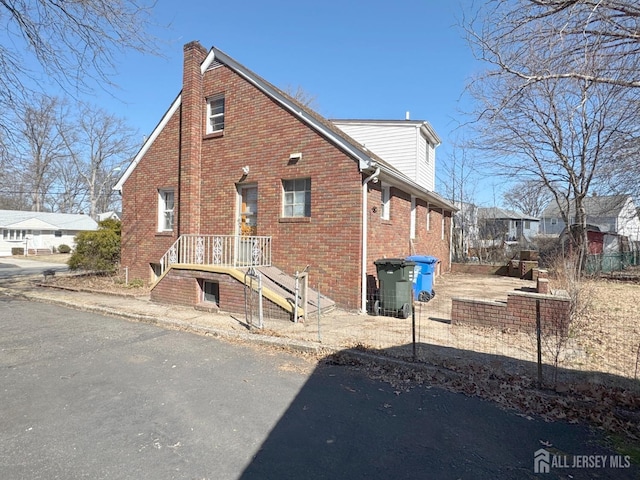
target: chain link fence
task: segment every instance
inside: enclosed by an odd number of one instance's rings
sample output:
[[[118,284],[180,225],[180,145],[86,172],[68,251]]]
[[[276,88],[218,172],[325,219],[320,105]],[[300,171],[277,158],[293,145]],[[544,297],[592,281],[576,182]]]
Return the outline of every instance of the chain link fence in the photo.
[[[437,278],[434,287],[435,296],[427,302],[413,302],[408,314],[404,308],[406,291],[402,289],[399,298],[383,298],[378,291],[371,291],[368,314],[335,310],[329,313],[316,312],[296,323],[282,320],[282,315],[265,307],[265,332],[314,343],[334,349],[358,348],[406,360],[454,369],[482,368],[495,375],[526,376],[545,385],[570,384],[577,385],[588,384],[607,385],[640,391],[640,298],[640,286],[634,283],[599,280],[586,280],[581,287],[590,301],[587,309],[579,318],[559,329],[543,323],[536,326],[535,321],[524,329],[515,325],[487,326],[452,321],[452,306],[456,298],[469,298],[485,307],[486,316],[498,315],[493,311],[506,308],[508,294],[514,291],[526,295],[534,290],[535,282],[506,277],[450,274]]]

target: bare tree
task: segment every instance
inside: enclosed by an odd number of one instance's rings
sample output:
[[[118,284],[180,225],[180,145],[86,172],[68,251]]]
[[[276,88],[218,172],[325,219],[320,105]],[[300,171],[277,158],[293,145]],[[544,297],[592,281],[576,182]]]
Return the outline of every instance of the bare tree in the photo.
[[[31,209],[35,211],[43,211],[50,195],[51,186],[55,181],[55,164],[67,155],[59,131],[59,118],[67,118],[64,113],[65,105],[60,99],[39,95],[28,102],[22,104],[16,115],[15,127],[19,135],[14,137],[12,145],[16,161],[14,173],[14,186],[21,185],[28,193],[30,197]]]
[[[583,201],[591,190],[605,183],[615,163],[628,159],[623,148],[638,137],[638,105],[640,90],[615,82],[593,81],[612,71],[612,57],[600,54],[593,45],[605,40],[597,38],[582,41],[576,36],[566,37],[535,22],[516,24],[508,23],[519,15],[510,10],[504,23],[503,13],[488,19],[479,35],[468,29],[475,46],[494,67],[471,83],[470,90],[477,102],[476,118],[477,146],[490,154],[497,171],[520,179],[533,179],[544,185],[551,194],[567,225],[576,224],[577,228],[569,230],[570,239],[583,259],[586,247],[586,214]],[[580,71],[581,75],[539,77],[521,76],[519,69],[535,72]],[[504,3],[497,0],[491,4],[506,8]],[[624,57],[617,65],[627,61],[630,57]],[[531,2],[520,0],[521,6]],[[508,67],[518,63],[518,69]],[[573,40],[571,48],[566,44]]]
[[[112,85],[111,79],[116,70],[116,54],[126,50],[132,50],[148,53],[156,53],[155,40],[148,34],[148,28],[151,24],[151,12],[155,2],[148,0],[95,0],[73,1],[31,0],[0,0],[0,12],[7,41],[0,46],[0,125],[7,131],[11,130],[4,112],[10,111],[22,99],[41,89],[43,84],[53,82],[70,92],[92,91],[98,83],[101,87]]]
[[[553,79],[570,79],[604,83],[635,88],[640,87],[637,73],[640,68],[640,5],[634,0],[489,0],[474,19],[466,25],[466,30],[477,57],[489,62],[503,72],[516,76],[528,84]],[[541,50],[547,61],[543,64],[533,64],[528,60],[532,49]],[[599,58],[597,70],[593,68],[593,58]]]
[[[442,163],[438,175],[439,190],[460,210],[453,215],[452,236],[452,256],[457,261],[466,261],[470,247],[475,246],[479,240],[478,236],[477,207],[474,203],[478,173],[474,165],[474,161],[468,150],[460,146],[455,146],[451,154],[446,157]]]
[[[55,173],[56,179],[53,186],[55,189],[51,196],[52,200],[52,210],[63,213],[77,213],[85,211],[87,196],[86,186],[82,177],[78,174],[78,170],[75,164],[68,156],[55,163]]]
[[[313,110],[317,110],[318,108],[317,96],[308,92],[301,86],[293,87],[291,85],[287,85],[283,91],[304,106],[312,109]]]
[[[83,201],[87,206],[89,215],[94,218],[100,213],[108,209],[111,204],[112,188],[116,180],[116,175],[124,165],[129,163],[138,147],[137,133],[127,125],[123,119],[109,113],[98,107],[87,104],[81,104],[78,110],[74,125],[61,130],[61,135],[68,152],[70,162],[74,167],[76,178],[81,180],[85,197]],[[76,192],[79,185],[75,184]],[[73,176],[67,180],[73,180]]]
[[[505,206],[533,217],[540,217],[545,208],[553,199],[551,192],[546,187],[543,183],[538,180],[524,180],[515,184],[506,191],[503,195]]]

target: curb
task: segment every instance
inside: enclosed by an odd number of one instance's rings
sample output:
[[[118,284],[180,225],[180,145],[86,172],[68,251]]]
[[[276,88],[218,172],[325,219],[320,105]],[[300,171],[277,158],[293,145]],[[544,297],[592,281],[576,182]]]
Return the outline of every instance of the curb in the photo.
[[[227,330],[212,328],[172,319],[162,319],[152,315],[146,315],[117,310],[113,308],[89,305],[84,305],[64,300],[45,298],[22,292],[17,292],[7,289],[3,294],[18,298],[70,308],[81,311],[95,313],[151,325],[208,336],[226,339],[244,341],[264,346],[275,347],[307,354],[335,353],[339,350],[331,346],[314,344],[309,342],[295,341],[286,338],[254,333],[232,332]]]

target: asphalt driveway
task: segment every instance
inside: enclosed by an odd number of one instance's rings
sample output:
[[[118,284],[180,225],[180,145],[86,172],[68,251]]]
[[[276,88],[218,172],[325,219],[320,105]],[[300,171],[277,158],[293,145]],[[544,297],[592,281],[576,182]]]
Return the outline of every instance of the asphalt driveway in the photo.
[[[427,386],[401,393],[387,383],[371,380],[361,371],[324,362],[317,365],[305,359],[279,351],[224,342],[214,339],[13,298],[0,296],[0,406],[0,471],[3,479],[157,479],[368,478],[507,479],[536,478],[533,471],[534,452],[543,447],[559,456],[607,456],[614,454],[603,446],[602,435],[583,426],[544,422],[501,410],[490,403]],[[638,471],[630,468],[570,469],[556,466],[544,478],[637,478]]]
[[[17,257],[8,257],[6,258],[0,258],[0,280],[15,279],[35,275],[42,275],[45,270],[52,270],[59,273],[67,272],[69,267],[65,264],[41,261],[30,259],[24,259]]]

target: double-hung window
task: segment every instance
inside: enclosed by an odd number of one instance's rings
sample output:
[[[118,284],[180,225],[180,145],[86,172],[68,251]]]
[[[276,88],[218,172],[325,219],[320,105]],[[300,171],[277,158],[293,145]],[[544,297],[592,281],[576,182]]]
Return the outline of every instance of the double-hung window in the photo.
[[[158,232],[173,231],[174,217],[174,191],[165,189],[166,190],[159,190],[158,205]]]
[[[382,185],[381,190],[381,220],[390,220],[390,186],[386,185]]]
[[[20,241],[25,239],[27,234],[31,234],[31,230],[17,230],[7,229],[2,231],[3,240],[14,241]]]
[[[224,128],[225,102],[225,95],[217,95],[217,96],[209,98],[207,102],[207,133],[223,132]]]
[[[311,178],[302,178],[304,179],[282,180],[284,196],[283,207],[283,217],[311,217]]]

